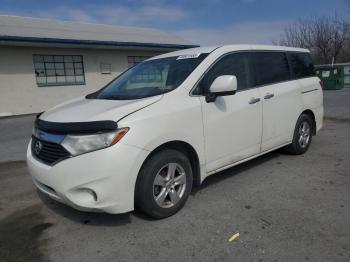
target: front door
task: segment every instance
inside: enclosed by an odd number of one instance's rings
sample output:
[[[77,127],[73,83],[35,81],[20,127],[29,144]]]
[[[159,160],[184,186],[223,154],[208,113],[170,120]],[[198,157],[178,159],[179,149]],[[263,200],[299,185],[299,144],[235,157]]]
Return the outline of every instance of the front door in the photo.
[[[202,109],[204,129],[205,149],[207,166],[207,172],[209,173],[226,166],[241,160],[260,153],[262,129],[262,103],[259,90],[252,87],[251,71],[249,53],[232,53],[222,58],[207,72],[197,87],[205,94],[216,77],[223,75],[234,75],[237,77],[238,87],[236,94],[227,96],[216,97],[215,102],[206,103],[205,96],[200,97]]]

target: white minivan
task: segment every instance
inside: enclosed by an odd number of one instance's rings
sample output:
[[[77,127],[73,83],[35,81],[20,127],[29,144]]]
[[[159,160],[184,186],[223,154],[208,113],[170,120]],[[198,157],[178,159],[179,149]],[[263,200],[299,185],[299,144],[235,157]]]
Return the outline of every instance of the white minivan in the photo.
[[[205,47],[183,50],[160,55],[147,60],[126,71],[97,92],[59,105],[39,115],[36,119],[32,137],[27,152],[27,162],[30,173],[37,188],[54,199],[80,210],[113,213],[122,213],[130,211],[136,207],[154,218],[163,218],[174,214],[183,207],[194,185],[199,185],[208,176],[281,147],[293,154],[301,154],[307,151],[312,138],[323,125],[323,96],[320,80],[315,76],[312,61],[308,50],[288,47],[248,45],[229,45],[217,47]]]

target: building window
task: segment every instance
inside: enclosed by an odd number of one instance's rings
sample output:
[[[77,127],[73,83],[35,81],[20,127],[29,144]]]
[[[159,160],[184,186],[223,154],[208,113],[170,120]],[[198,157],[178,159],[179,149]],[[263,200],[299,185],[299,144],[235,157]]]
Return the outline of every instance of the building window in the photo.
[[[85,79],[83,61],[83,57],[79,55],[33,55],[34,66],[37,84],[39,87],[50,86],[73,85],[81,85],[85,84]]]
[[[151,57],[149,56],[128,56],[128,68],[130,68],[136,65],[149,58]]]
[[[100,63],[100,68],[101,74],[111,74],[111,63]]]
[[[162,82],[164,77],[163,77],[162,73],[159,69],[154,66],[150,66],[148,67],[143,69],[138,72],[135,77],[134,77],[130,79],[130,83],[135,83],[133,84],[142,83],[160,83]]]

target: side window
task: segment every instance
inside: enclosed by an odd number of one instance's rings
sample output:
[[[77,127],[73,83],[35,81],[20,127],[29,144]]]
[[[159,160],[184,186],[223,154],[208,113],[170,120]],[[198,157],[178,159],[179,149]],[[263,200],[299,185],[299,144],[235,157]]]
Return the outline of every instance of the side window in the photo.
[[[315,75],[314,66],[311,57],[309,53],[288,53],[288,57],[291,67],[293,79],[295,79],[313,76]]]
[[[291,79],[288,61],[285,53],[281,52],[257,52],[252,54],[254,63],[255,75],[255,84],[259,86],[264,85],[276,83],[289,80]]]
[[[227,55],[219,60],[205,75],[200,82],[197,87],[192,94],[202,94],[206,93],[209,89],[214,80],[219,76],[224,75],[235,75],[237,78],[238,90],[243,90],[252,87],[251,79],[250,66],[250,57],[249,53],[237,53],[233,54]]]

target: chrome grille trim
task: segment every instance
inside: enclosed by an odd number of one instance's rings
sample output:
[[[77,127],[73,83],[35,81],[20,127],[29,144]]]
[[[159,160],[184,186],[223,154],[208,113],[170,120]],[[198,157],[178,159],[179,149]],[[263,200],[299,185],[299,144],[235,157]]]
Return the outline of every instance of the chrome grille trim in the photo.
[[[32,136],[31,150],[33,156],[44,163],[49,165],[53,165],[67,158],[71,157],[71,155],[62,145],[55,143],[42,140],[34,136]],[[39,153],[36,152],[35,147],[35,145],[39,140],[42,146],[41,149]]]

